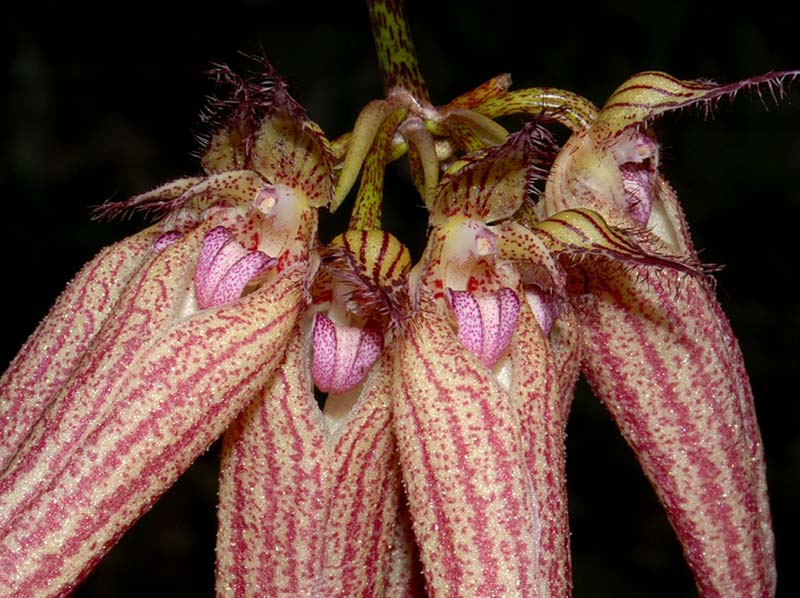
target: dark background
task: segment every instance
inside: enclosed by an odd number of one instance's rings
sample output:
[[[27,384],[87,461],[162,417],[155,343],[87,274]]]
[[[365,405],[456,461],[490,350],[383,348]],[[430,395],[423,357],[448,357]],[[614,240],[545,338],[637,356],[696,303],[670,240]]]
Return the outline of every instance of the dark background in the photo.
[[[364,3],[239,1],[164,13],[167,7],[125,3],[108,13],[23,5],[24,15],[6,19],[0,49],[9,62],[2,72],[0,175],[3,227],[0,236],[5,312],[0,361],[7,364],[70,277],[102,247],[140,227],[142,221],[91,222],[88,208],[113,197],[121,200],[177,176],[197,173],[192,132],[199,129],[197,115],[211,87],[203,74],[213,60],[248,66],[236,51],[257,51],[259,45],[291,84],[295,95],[331,138],[350,129],[361,106],[382,93]],[[779,558],[779,595],[800,595],[797,553],[800,452],[796,382],[800,302],[794,289],[800,207],[800,84],[788,85],[789,100],[764,106],[751,94],[744,94],[706,120],[692,110],[662,119],[657,128],[663,144],[663,169],[680,194],[704,260],[727,265],[718,276],[720,297],[737,331],[751,375],[767,454]],[[512,72],[516,88],[543,85],[571,89],[601,104],[624,79],[641,70],[659,69],[683,78],[706,77],[727,82],[774,69],[800,68],[796,12],[775,10],[760,2],[735,11],[726,5],[661,4],[661,10],[622,1],[580,11],[568,3],[519,5],[511,0],[422,2],[409,0],[408,6],[421,66],[435,103],[441,103],[501,72]],[[678,545],[635,460],[599,403],[584,388],[576,400],[568,438],[575,596],[694,596],[695,590]],[[158,592],[175,596],[212,596],[216,454],[213,448],[125,537],[77,594],[82,597],[135,595]],[[410,190],[403,165],[391,167],[386,199],[395,212],[418,218],[407,238],[418,238],[424,230],[424,214]]]

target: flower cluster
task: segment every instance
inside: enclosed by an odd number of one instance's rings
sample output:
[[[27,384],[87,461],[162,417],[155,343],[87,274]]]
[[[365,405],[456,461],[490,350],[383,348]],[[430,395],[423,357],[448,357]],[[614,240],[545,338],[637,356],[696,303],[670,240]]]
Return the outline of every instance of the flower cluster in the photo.
[[[649,126],[658,115],[777,80],[776,74],[723,86],[647,71],[623,83],[601,110],[574,93],[546,88],[511,91],[509,76],[500,76],[438,108],[427,97],[395,2],[370,4],[388,93],[362,110],[351,133],[329,142],[266,62],[257,76],[241,79],[222,66],[213,71],[228,93],[212,104],[206,116],[213,126],[201,159],[204,175],[173,181],[108,210],[147,209],[160,216],[151,227],[103,251],[78,274],[0,380],[0,596],[48,596],[69,593],[127,529],[216,438],[223,436],[217,547],[217,593],[232,596],[568,596],[571,592],[564,439],[574,386],[581,371],[609,410],[664,504],[703,596],[767,596],[775,593],[774,551],[761,442],[748,381],[736,341],[714,295],[713,281],[696,256],[676,194],[659,172],[659,146]],[[407,154],[415,188],[429,213],[427,245],[415,264],[402,242],[382,229],[383,175],[387,164]],[[349,228],[323,246],[317,236],[319,210],[340,208],[358,180]],[[494,119],[513,114],[528,115],[521,129],[511,134]],[[572,137],[560,148],[545,125],[569,126]]]

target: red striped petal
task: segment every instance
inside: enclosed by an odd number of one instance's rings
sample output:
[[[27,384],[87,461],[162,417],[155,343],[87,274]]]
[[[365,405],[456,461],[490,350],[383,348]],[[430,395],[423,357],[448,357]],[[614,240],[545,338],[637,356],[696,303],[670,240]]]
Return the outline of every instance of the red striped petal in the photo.
[[[501,390],[490,371],[461,346],[449,325],[430,305],[422,305],[412,325],[395,348],[395,386],[394,413],[400,460],[429,593],[434,596],[540,596],[538,566],[539,522],[532,480],[526,466],[517,410],[508,396]]]

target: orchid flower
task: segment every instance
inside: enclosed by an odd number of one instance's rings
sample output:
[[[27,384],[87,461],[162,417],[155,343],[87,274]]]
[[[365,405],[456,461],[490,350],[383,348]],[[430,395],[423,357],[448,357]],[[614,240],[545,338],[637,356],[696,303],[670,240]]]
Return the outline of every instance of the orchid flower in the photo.
[[[501,75],[439,107],[432,104],[421,76],[399,0],[372,0],[369,5],[386,95],[364,107],[350,132],[330,142],[289,93],[286,84],[265,60],[255,76],[241,78],[222,65],[211,70],[225,94],[209,104],[200,176],[178,179],[102,211],[148,210],[159,217],[155,225],[106,249],[82,269],[0,379],[0,596],[56,596],[70,593],[122,535],[215,439],[222,437],[215,591],[225,596],[570,596],[572,587],[565,468],[565,430],[577,377],[583,373],[633,449],[668,514],[702,596],[773,596],[776,588],[775,560],[762,447],[749,382],[734,335],[714,295],[713,278],[694,250],[676,194],[659,172],[659,145],[649,125],[661,114],[781,80],[782,72],[722,86],[648,71],[625,81],[601,110],[575,93],[550,88],[512,89],[509,75]],[[383,229],[383,177],[389,163],[407,154],[414,187],[429,214],[427,244],[415,264],[404,242]],[[349,226],[323,245],[317,235],[319,210],[341,210],[358,181]],[[523,127],[510,134],[495,118],[524,114]],[[572,135],[561,148],[546,125],[568,126]]]

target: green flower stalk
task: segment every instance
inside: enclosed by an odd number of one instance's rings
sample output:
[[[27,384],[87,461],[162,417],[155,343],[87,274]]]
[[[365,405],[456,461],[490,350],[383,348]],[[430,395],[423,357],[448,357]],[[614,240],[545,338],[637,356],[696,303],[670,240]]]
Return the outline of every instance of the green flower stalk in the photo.
[[[215,591],[224,596],[567,596],[572,590],[564,442],[574,387],[581,372],[614,418],[668,513],[702,596],[774,596],[776,573],[763,450],[750,387],[738,345],[715,295],[710,270],[698,260],[678,198],[659,170],[659,145],[649,124],[665,112],[711,103],[745,88],[776,85],[798,72],[774,73],[727,85],[682,80],[653,71],[626,80],[601,109],[573,92],[544,87],[512,91],[510,75],[500,75],[443,105],[433,105],[418,66],[401,1],[375,0],[368,3],[386,95],[367,104],[348,133],[331,142],[291,95],[282,79],[264,59],[253,76],[240,77],[222,65],[212,71],[222,91],[204,115],[212,131],[203,143],[200,175],[171,182],[102,211],[148,210],[159,217],[148,229],[104,250],[80,271],[0,379],[0,596],[57,596],[71,593],[122,535],[216,438],[222,437]],[[416,199],[428,209],[427,245],[416,264],[402,241],[382,229],[383,177],[390,163],[407,155]],[[350,208],[350,224],[326,245],[318,240],[319,211]],[[511,132],[494,119],[521,114],[523,126]],[[572,136],[559,148],[551,127],[567,126]]]

